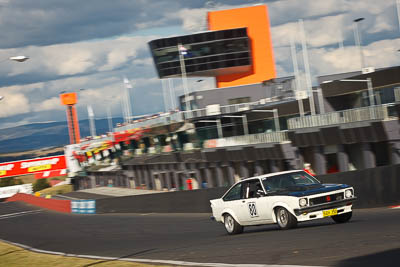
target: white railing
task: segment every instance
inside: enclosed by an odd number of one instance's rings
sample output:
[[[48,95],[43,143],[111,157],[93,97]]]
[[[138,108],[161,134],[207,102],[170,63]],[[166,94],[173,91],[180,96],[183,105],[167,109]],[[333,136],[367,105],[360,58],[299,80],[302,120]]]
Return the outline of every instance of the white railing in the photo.
[[[385,120],[389,119],[389,115],[388,108],[390,104],[385,105],[381,105],[354,109],[342,111],[310,116],[299,117],[288,119],[288,129],[294,129],[323,126],[339,124],[355,122],[374,120]]]
[[[282,132],[277,132],[263,133],[238,136],[208,140],[204,144],[204,148],[221,147],[233,146],[248,145],[255,144],[274,143],[278,143],[285,142],[289,141],[288,135],[286,131],[280,131]]]
[[[170,114],[164,114],[158,117],[145,119],[142,121],[136,121],[132,123],[119,127],[115,128],[115,131],[122,131],[142,127],[149,127],[162,125],[166,125],[172,122],[181,122],[186,119],[190,119],[202,117],[207,116],[207,112],[206,107],[202,109],[198,109],[187,111],[182,111]],[[265,99],[261,99],[261,100],[254,102],[245,103],[229,105],[221,106],[220,109],[220,114],[226,114],[244,111],[253,109],[260,105],[264,105],[266,103]],[[280,99],[276,99],[277,102]]]

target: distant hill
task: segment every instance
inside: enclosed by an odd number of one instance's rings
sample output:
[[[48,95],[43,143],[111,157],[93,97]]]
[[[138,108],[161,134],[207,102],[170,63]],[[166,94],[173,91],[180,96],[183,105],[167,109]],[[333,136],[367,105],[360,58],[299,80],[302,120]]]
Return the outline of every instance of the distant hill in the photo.
[[[0,129],[0,154],[41,149],[52,147],[60,147],[69,144],[69,138],[67,122],[62,122],[35,123],[4,129]],[[97,135],[104,134],[109,131],[107,119],[97,119],[95,121],[96,131]],[[83,120],[79,122],[81,138],[90,135],[89,120]],[[121,118],[113,118],[113,125],[120,123],[124,120]]]

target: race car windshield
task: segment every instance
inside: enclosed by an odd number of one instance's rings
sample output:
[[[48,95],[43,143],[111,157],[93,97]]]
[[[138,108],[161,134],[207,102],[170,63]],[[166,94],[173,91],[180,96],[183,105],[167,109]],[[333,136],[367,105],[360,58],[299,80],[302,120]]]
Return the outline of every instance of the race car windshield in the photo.
[[[303,187],[308,186],[306,187],[320,186],[321,184],[317,179],[310,175],[305,172],[295,172],[269,177],[263,178],[262,180],[265,190],[269,191],[290,190],[294,188]]]

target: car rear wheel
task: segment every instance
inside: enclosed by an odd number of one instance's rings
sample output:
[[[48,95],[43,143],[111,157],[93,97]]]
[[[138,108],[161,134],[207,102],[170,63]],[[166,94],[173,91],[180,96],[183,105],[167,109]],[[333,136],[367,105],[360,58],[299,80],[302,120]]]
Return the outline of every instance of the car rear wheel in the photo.
[[[284,230],[296,227],[297,225],[297,219],[288,211],[284,208],[283,207],[279,207],[276,211],[276,219],[279,227]]]
[[[332,219],[337,223],[343,223],[347,222],[351,219],[352,215],[352,212],[347,212],[349,213],[346,213],[338,215],[332,216]]]
[[[224,217],[224,225],[226,230],[228,234],[232,235],[234,234],[238,234],[243,232],[243,226],[242,226],[238,223],[236,221],[230,214],[226,214]]]

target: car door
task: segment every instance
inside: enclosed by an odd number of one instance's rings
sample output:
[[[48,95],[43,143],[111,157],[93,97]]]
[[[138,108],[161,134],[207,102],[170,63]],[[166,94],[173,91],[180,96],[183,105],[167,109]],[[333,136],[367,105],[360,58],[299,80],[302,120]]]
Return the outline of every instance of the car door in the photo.
[[[265,193],[262,187],[261,182],[258,178],[250,180],[243,183],[243,193],[241,211],[240,213],[242,217],[241,220],[247,224],[247,225],[265,223],[269,222],[272,218],[270,214],[270,205],[268,201],[268,197],[266,196],[257,194],[257,190],[261,190]]]
[[[242,221],[243,217],[243,210],[244,204],[242,201],[243,194],[244,190],[243,186],[243,182],[237,184],[228,191],[223,198],[224,205],[223,209],[224,211],[228,210],[233,213],[232,215],[236,216],[237,220],[238,219],[239,223],[244,222]]]

